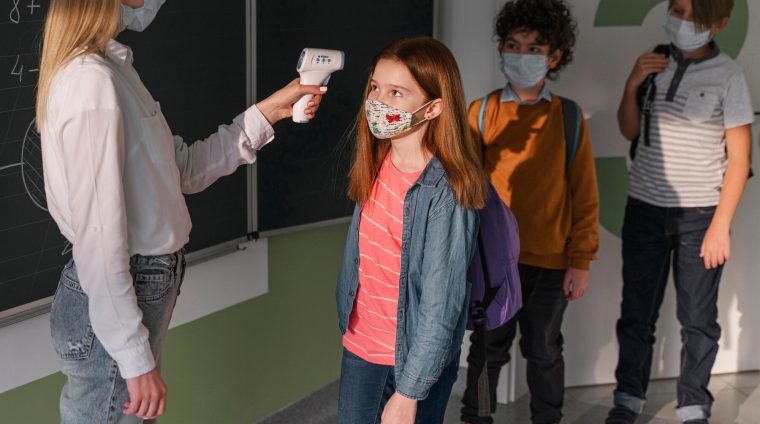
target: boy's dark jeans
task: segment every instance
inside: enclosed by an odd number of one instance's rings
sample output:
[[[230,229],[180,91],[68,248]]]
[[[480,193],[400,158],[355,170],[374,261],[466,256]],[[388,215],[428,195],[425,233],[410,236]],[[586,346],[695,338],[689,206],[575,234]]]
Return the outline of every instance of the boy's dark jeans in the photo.
[[[550,423],[560,421],[564,394],[564,362],[562,354],[563,340],[561,329],[564,312],[567,305],[562,286],[566,271],[541,268],[519,264],[519,270],[523,295],[523,306],[516,316],[501,327],[486,333],[486,352],[492,413],[496,411],[496,389],[501,368],[510,360],[509,351],[516,334],[517,326],[520,326],[521,335],[520,346],[522,354],[527,360],[527,380],[531,396],[530,405],[533,423]],[[462,420],[478,424],[491,424],[494,420],[490,417],[478,417],[477,381],[483,366],[478,357],[478,338],[474,332],[471,337],[472,343],[468,357],[467,386],[463,399]]]
[[[703,239],[715,212],[716,207],[694,208],[670,208],[658,207],[629,197],[626,208],[623,232],[623,298],[621,306],[621,317],[617,324],[617,336],[620,347],[619,360],[616,372],[617,385],[615,403],[638,412],[643,404],[650,378],[652,363],[655,328],[668,279],[669,270],[672,262],[677,302],[677,316],[682,328],[681,368],[677,386],[678,416],[682,419],[708,418],[713,398],[707,387],[717,352],[721,329],[717,322],[718,313],[717,309],[718,291],[722,267],[710,270],[705,268],[700,252]]]

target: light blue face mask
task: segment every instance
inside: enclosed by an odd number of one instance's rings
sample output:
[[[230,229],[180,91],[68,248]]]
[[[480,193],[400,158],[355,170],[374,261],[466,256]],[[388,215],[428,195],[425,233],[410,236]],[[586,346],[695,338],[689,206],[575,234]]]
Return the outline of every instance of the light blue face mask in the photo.
[[[678,48],[684,51],[689,52],[695,51],[709,43],[712,37],[710,31],[697,32],[696,27],[694,23],[676,18],[668,13],[664,27],[666,32],[670,38],[671,42]]]
[[[133,9],[130,7],[123,4],[121,6],[121,14],[119,27],[119,31],[121,32],[127,29],[140,32],[145,30],[155,18],[158,11],[165,2],[167,0],[145,0],[144,4],[141,8]]]
[[[545,78],[548,71],[547,62],[547,57],[543,55],[529,54],[501,53],[501,67],[502,71],[511,85],[516,88],[520,89],[524,89],[536,86]]]

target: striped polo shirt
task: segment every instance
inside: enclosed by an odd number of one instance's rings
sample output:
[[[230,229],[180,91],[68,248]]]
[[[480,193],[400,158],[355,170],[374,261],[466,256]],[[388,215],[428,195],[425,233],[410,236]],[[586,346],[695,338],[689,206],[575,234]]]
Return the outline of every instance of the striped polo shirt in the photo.
[[[739,65],[712,43],[713,51],[705,57],[696,60],[686,59],[673,47],[669,67],[655,78],[657,90],[651,118],[650,142],[648,146],[640,142],[630,171],[629,196],[660,207],[702,207],[718,205],[727,164],[725,130],[753,123],[754,117],[749,90],[743,73]],[[643,142],[644,124],[643,118],[641,132]]]
[[[345,348],[368,362],[383,365],[395,365],[395,357],[396,331],[403,224],[403,209],[405,195],[422,172],[403,173],[393,165],[388,154],[383,162],[369,199],[363,207],[359,225],[359,266],[358,289],[355,303],[343,341]]]

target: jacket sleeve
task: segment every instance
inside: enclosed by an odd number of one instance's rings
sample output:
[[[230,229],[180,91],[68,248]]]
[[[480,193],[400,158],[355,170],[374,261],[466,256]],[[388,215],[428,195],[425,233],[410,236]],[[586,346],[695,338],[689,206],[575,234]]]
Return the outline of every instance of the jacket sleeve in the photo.
[[[585,270],[589,269],[590,262],[596,259],[599,247],[598,223],[599,219],[599,199],[594,158],[588,130],[585,119],[581,110],[581,118],[580,139],[576,154],[568,173],[571,194],[572,208],[572,224],[569,244],[566,252],[570,260],[570,267]]]
[[[418,321],[415,334],[410,334],[410,345],[404,367],[399,376],[396,389],[398,393],[408,398],[420,400],[427,398],[430,389],[438,380],[442,371],[452,358],[447,357],[453,343],[461,344],[462,340],[453,340],[453,336],[461,316],[466,310],[468,287],[466,276],[467,267],[473,252],[473,242],[478,223],[476,211],[457,206],[453,201],[432,212],[428,223],[421,274],[421,288]]]

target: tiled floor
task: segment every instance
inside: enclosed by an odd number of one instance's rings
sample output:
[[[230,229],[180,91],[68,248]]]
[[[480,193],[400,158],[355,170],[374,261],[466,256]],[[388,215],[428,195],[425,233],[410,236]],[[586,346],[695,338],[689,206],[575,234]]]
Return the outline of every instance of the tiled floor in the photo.
[[[714,376],[709,387],[715,398],[711,423],[716,424],[760,424],[760,372],[743,373]],[[262,424],[300,423],[305,424],[337,424],[337,382],[319,391],[310,397],[263,421]],[[567,389],[563,423],[586,424],[603,423],[612,402],[612,385],[587,387]],[[636,424],[678,424],[675,412],[675,399],[676,385],[675,380],[659,380],[651,382],[645,411]],[[529,424],[528,396],[524,396],[512,404],[499,406],[495,417],[495,424]],[[462,392],[462,383],[460,378],[450,402],[446,417],[445,424],[459,424],[460,398],[458,394]]]

